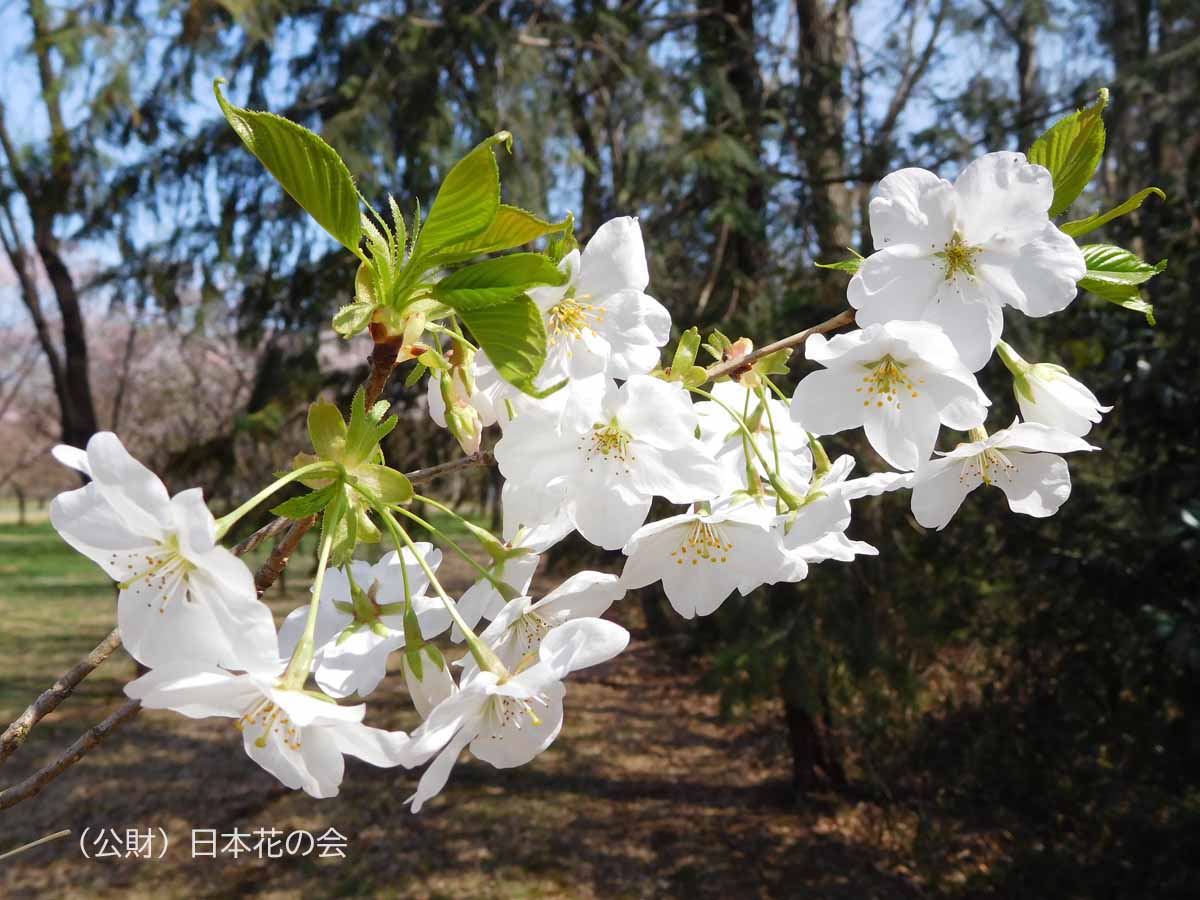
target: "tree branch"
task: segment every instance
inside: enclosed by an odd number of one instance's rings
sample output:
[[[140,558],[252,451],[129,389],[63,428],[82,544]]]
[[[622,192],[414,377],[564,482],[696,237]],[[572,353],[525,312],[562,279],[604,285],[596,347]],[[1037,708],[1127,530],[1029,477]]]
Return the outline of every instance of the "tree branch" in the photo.
[[[46,715],[51,712],[72,693],[75,687],[114,652],[122,644],[119,630],[114,628],[90,653],[37,698],[17,719],[12,722],[0,737],[0,765],[25,741],[30,730]]]
[[[42,768],[21,782],[0,792],[0,810],[4,810],[36,795],[62,772],[76,763],[88,752],[100,743],[121,725],[138,713],[142,707],[139,700],[128,700],[115,712],[98,724],[89,729],[52,763]]]
[[[717,363],[705,370],[712,381],[722,377],[739,375],[749,371],[754,362],[777,351],[801,346],[812,335],[836,330],[854,323],[855,315],[854,310],[846,310],[824,322],[767,345],[745,356]]]

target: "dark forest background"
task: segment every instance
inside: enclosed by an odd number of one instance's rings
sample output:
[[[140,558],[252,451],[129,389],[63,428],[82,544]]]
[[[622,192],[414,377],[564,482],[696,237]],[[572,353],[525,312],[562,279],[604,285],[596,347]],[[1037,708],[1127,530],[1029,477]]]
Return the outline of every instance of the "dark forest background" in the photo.
[[[647,621],[685,665],[703,670],[732,719],[768,708],[784,716],[797,803],[815,791],[861,792],[904,804],[958,805],[1029,822],[1007,885],[1058,883],[1069,896],[1195,896],[1200,887],[1200,548],[1200,392],[1196,283],[1200,282],[1200,4],[1178,0],[690,0],[474,0],[470,2],[26,2],[4,12],[11,54],[0,104],[0,232],[8,264],[0,277],[4,359],[0,359],[0,494],[40,499],[57,484],[42,461],[49,442],[83,443],[96,429],[117,426],[177,486],[200,483],[218,503],[231,501],[299,448],[304,405],[319,389],[343,396],[361,380],[366,346],[335,346],[327,325],[353,284],[350,257],[318,233],[240,144],[211,101],[211,78],[223,75],[239,105],[273,110],[317,130],[344,155],[366,198],[428,203],[447,166],[481,138],[503,127],[516,135],[515,153],[501,163],[507,200],[538,212],[576,214],[581,241],[611,215],[639,215],[652,265],[651,289],[677,321],[767,341],[829,317],[844,306],[845,275],[813,266],[871,248],[863,227],[873,184],[893,168],[917,164],[949,177],[985,150],[1025,149],[1050,122],[1111,89],[1106,157],[1071,218],[1108,208],[1150,184],[1167,192],[1096,236],[1171,265],[1147,290],[1158,324],[1086,294],[1051,320],[1007,320],[1005,335],[1027,359],[1062,363],[1115,409],[1090,436],[1105,452],[1072,460],[1073,498],[1052,520],[1011,516],[998,492],[978,492],[944,533],[927,533],[913,522],[903,495],[862,503],[851,535],[880,547],[879,558],[821,565],[807,582],[728,602],[712,619],[685,625],[672,619],[651,590],[642,599]],[[419,414],[419,395],[395,381],[389,397],[413,413],[387,449],[399,468],[453,457],[458,449]],[[1006,373],[996,360],[981,374],[994,403],[993,430],[1016,413]],[[490,514],[496,476],[480,473],[453,485],[460,500]],[[239,373],[212,394],[210,350]],[[872,469],[883,468],[864,443],[830,441]],[[182,401],[198,411],[182,423],[156,411]],[[578,565],[572,544],[556,562]]]

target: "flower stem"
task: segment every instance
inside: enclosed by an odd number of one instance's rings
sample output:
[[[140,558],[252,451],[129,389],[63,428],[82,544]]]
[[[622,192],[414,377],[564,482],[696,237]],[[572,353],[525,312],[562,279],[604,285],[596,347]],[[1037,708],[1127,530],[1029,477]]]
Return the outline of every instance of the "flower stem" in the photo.
[[[748,427],[742,417],[727,404],[705,390],[698,388],[689,388],[692,392],[715,402],[728,413],[748,439],[748,443],[763,466],[769,481],[780,499],[791,509],[798,509],[802,506],[802,502],[782,481],[753,439]]]
[[[404,507],[396,506],[391,508],[428,531],[439,541],[445,544],[459,556],[478,573],[480,577],[486,579],[499,589],[499,581],[494,574],[483,567],[473,558],[455,541],[435,526],[423,518]],[[413,498],[419,501],[426,499],[417,495]]]
[[[407,547],[413,555],[429,580],[430,584],[443,602],[453,621],[463,633],[469,649],[481,669],[495,673],[504,680],[510,674],[491,649],[484,644],[461,616],[454,601],[445,591],[433,570],[416,548],[411,538],[396,519],[391,510],[377,502],[364,492],[359,491],[381,518],[388,529],[398,550]]]
[[[312,595],[304,632],[297,644],[281,683],[286,689],[301,690],[309,675],[315,650],[314,639],[320,599],[336,530],[341,518],[345,513],[345,500],[339,500],[323,514],[322,535],[318,559],[318,564],[311,591]]]
[[[220,541],[237,522],[264,500],[284,486],[288,484],[320,470],[331,468],[333,464],[325,460],[321,460],[301,467],[286,474],[269,485],[229,513],[217,520],[216,525],[216,540]]]

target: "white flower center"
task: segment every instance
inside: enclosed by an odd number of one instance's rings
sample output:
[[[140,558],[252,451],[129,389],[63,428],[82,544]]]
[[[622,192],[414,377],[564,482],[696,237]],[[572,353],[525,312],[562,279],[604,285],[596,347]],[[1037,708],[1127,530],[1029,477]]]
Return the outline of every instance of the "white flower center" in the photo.
[[[121,591],[130,591],[135,599],[144,600],[148,608],[158,601],[160,614],[164,614],[167,603],[175,593],[180,581],[186,581],[189,574],[196,566],[184,558],[180,550],[178,536],[172,534],[154,550],[140,557],[140,561],[145,567],[139,570],[139,558],[130,554],[125,565],[130,571],[129,577],[117,584]],[[113,563],[118,563],[120,557],[114,553],[111,558]],[[185,591],[185,599],[190,600]]]
[[[712,564],[722,564],[728,561],[728,551],[733,550],[735,545],[732,541],[728,541],[719,526],[696,519],[675,551],[669,555],[676,560],[677,565],[682,566],[689,562],[691,566],[698,566],[701,561]]]
[[[973,258],[980,252],[981,248],[968,246],[956,231],[942,251],[938,252],[934,255],[942,260],[945,278],[948,282],[953,279],[957,273],[961,272],[970,278],[975,276]]]
[[[301,750],[301,733],[293,724],[283,709],[267,698],[263,698],[251,706],[242,717],[235,722],[235,728],[244,732],[247,727],[262,729],[254,744],[259,748],[265,748],[272,733],[276,734],[290,750],[297,751]]]
[[[577,449],[584,454],[589,473],[595,471],[593,464],[597,456],[606,462],[614,462],[618,464],[617,474],[630,474],[629,463],[636,461],[637,457],[631,451],[632,436],[621,428],[615,420],[606,425],[595,425],[592,431],[581,436],[577,444]]]
[[[978,476],[984,484],[992,485],[999,479],[1011,480],[1017,466],[1000,449],[990,448],[981,453],[968,458],[964,463],[960,475],[960,482],[966,482]]]
[[[550,345],[556,344],[560,334],[572,341],[580,340],[585,333],[597,334],[595,326],[603,323],[605,312],[603,308],[583,301],[591,295],[570,295],[547,311],[548,341]]]
[[[863,377],[863,384],[856,389],[856,393],[867,393],[863,405],[868,408],[874,400],[877,407],[895,403],[897,410],[901,408],[900,398],[907,392],[913,399],[919,396],[918,386],[925,383],[925,378],[917,378],[915,382],[905,371],[908,365],[896,361],[888,354],[880,359],[862,365],[870,373]]]
[[[519,730],[522,726],[522,719],[527,715],[534,726],[542,726],[542,721],[534,711],[529,699],[520,698],[504,695],[493,695],[490,699],[485,713],[494,721],[500,730],[511,725]],[[501,736],[494,731],[490,736],[490,740],[498,740]],[[534,697],[543,705],[548,705],[544,699]]]
[[[518,656],[522,657],[539,647],[542,639],[553,627],[548,621],[538,614],[533,612],[527,612],[508,627],[518,647]]]

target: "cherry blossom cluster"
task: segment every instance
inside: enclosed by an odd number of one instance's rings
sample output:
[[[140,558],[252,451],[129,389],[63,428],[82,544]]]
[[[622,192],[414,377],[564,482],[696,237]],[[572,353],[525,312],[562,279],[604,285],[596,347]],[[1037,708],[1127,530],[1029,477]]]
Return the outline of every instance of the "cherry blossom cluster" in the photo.
[[[298,455],[291,471],[221,520],[213,517],[197,488],[174,496],[109,433],[97,434],[84,450],[59,446],[56,456],[91,480],[54,500],[50,517],[64,539],[103,568],[119,585],[117,619],[126,649],[150,670],[125,688],[146,707],[232,720],[250,757],[288,786],[321,798],[337,794],[347,754],[379,766],[425,767],[410,798],[413,812],[441,792],[462,750],[499,769],[526,764],[552,744],[562,727],[566,676],[616,657],[630,640],[626,629],[602,617],[627,591],[660,582],[672,606],[684,618],[713,614],[732,594],[804,579],[813,565],[879,551],[848,536],[854,500],[909,489],[913,515],[923,527],[943,529],[973,489],[994,484],[1017,513],[1048,517],[1069,497],[1070,478],[1062,453],[1096,449],[1082,439],[1108,408],[1059,366],[1028,363],[1000,339],[1004,306],[1038,318],[1070,305],[1087,267],[1079,247],[1051,221],[1052,175],[1018,153],[991,153],[969,164],[953,183],[918,168],[887,175],[869,207],[874,253],[861,261],[847,288],[859,328],[829,338],[815,333],[804,345],[813,367],[790,397],[775,383],[788,354],[752,355],[749,342],[714,334],[704,345],[718,364],[747,360],[716,381],[696,360],[701,337],[690,329],[665,366],[661,355],[673,332],[670,314],[650,293],[646,253],[638,220],[618,217],[557,257],[558,280],[526,291],[544,325],[548,352],[533,384],[518,389],[463,333],[413,313],[403,320],[400,360],[415,359],[428,370],[428,413],[472,454],[495,427],[494,458],[504,478],[502,536],[457,517],[486,554],[486,565],[413,509],[428,506],[458,516],[386,466],[379,443],[395,423],[384,403],[368,408],[360,391],[348,423],[332,404],[315,402],[308,415],[314,453]],[[322,520],[311,600],[276,625],[245,564],[219,543],[232,527],[273,492],[293,482],[311,491],[274,509],[279,515]],[[541,555],[571,532],[624,558],[620,575],[583,570],[537,600],[530,587]],[[394,659],[420,722],[411,734],[365,725],[366,699],[378,692]],[[974,375],[997,353],[1013,375],[1022,420],[989,434],[984,425],[990,403]],[[853,477],[854,458],[828,455],[819,438],[859,428],[888,469]],[[479,577],[458,599],[450,596],[437,576],[445,551],[460,555]],[[387,539],[394,547],[371,563],[358,548]],[[676,506],[674,513],[648,522],[654,498]],[[943,427],[966,438],[935,450]],[[411,539],[407,527],[428,529],[437,544]],[[446,648],[465,644],[465,651],[447,660]]]

